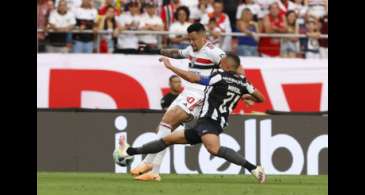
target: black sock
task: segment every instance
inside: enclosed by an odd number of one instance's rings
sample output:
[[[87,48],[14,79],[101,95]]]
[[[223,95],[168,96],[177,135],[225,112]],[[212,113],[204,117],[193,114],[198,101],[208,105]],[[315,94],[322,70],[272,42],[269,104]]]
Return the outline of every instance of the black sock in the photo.
[[[126,152],[127,152],[128,155],[144,154],[157,153],[163,150],[169,146],[161,139],[147,143],[140,147],[135,148],[131,147],[128,148]]]
[[[246,160],[244,167],[251,172],[253,172],[251,171],[255,169],[258,167],[252,164],[248,161]]]
[[[256,166],[247,161],[244,157],[230,148],[225,147],[221,146],[218,152],[217,156],[218,156],[225,159],[230,162],[238,165],[242,166],[247,169],[251,172],[252,170],[256,169]]]

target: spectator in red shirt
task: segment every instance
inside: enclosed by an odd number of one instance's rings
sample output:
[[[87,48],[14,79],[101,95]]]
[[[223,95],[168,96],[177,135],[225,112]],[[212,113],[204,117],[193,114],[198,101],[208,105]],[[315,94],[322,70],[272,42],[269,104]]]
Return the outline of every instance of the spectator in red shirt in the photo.
[[[97,24],[100,31],[108,31],[111,33],[109,34],[104,34],[100,36],[99,51],[99,53],[113,53],[114,47],[114,42],[116,37],[118,33],[117,31],[118,27],[119,27],[115,17],[115,8],[112,6],[108,6],[106,10],[106,12],[104,16],[100,16],[98,19]]]
[[[49,0],[38,0],[37,3],[37,29],[40,29],[45,30],[47,25],[48,25],[48,18],[50,14],[50,13],[53,9],[54,8],[53,1]],[[40,52],[44,52],[45,50],[45,36],[46,38],[45,32],[39,32],[37,33],[38,47],[38,51]]]
[[[285,14],[290,10],[294,10],[296,8],[294,3],[292,1],[286,0],[277,0],[278,5],[280,10],[280,14],[286,15]]]
[[[109,7],[114,7],[114,0],[105,0],[105,1],[104,5],[100,6],[98,10],[98,14],[102,16],[105,15]]]
[[[274,3],[269,6],[269,14],[264,17],[262,22],[261,29],[260,29],[262,33],[283,33],[287,32],[287,27],[286,22],[285,15],[280,14],[280,10],[277,3]],[[280,56],[280,50],[281,46],[280,42],[280,38],[262,37],[259,42],[259,50],[262,56],[265,57],[276,57]]]

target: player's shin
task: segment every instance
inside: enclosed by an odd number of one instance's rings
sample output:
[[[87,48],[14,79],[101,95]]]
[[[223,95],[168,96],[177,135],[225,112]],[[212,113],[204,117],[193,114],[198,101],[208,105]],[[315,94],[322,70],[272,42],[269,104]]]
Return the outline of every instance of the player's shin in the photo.
[[[161,151],[155,155],[153,162],[153,172],[158,174],[160,169],[160,167],[162,163],[163,158],[166,152],[166,148],[165,150]],[[160,139],[161,138],[165,137],[171,134],[171,126],[165,123],[161,122],[159,126],[159,131],[157,135]]]
[[[217,155],[216,156],[223,158],[230,162],[241,166],[247,169],[251,172],[252,170],[256,169],[256,166],[247,161],[244,157],[235,151],[233,149],[222,146],[221,146],[218,151]]]
[[[159,152],[165,149],[169,146],[161,139],[154,141],[145,144],[140,147],[132,148],[134,147],[129,147],[126,152],[127,152],[128,156],[129,155],[146,154],[155,153]]]
[[[171,126],[165,123],[162,122],[159,124],[157,136],[158,138],[162,138],[167,136],[171,134]],[[160,156],[157,158],[160,158],[164,156],[164,152],[163,154],[158,153],[158,154],[148,154],[144,160],[142,161],[145,163],[151,164],[152,162],[154,165],[156,161],[158,163],[160,161],[159,159],[155,160],[155,159],[157,155]],[[160,162],[159,164],[161,164]]]

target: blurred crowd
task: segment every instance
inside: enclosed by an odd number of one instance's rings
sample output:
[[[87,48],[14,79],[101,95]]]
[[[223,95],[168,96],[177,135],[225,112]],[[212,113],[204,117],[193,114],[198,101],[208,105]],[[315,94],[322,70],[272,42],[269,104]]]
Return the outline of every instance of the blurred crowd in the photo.
[[[152,54],[156,52],[159,47],[180,48],[185,48],[189,43],[186,35],[173,33],[186,33],[186,29],[191,23],[200,22],[206,26],[210,41],[224,50],[234,52],[241,56],[281,57],[294,58],[328,58],[328,46],[327,39],[319,36],[328,34],[328,0],[38,0],[37,7],[37,28],[43,30],[38,32],[38,52],[61,53],[103,53]],[[124,31],[167,31],[172,33],[165,35],[120,33]],[[245,33],[245,36],[222,36],[222,33],[230,33],[237,32]],[[300,34],[305,36],[299,37],[278,37],[277,34]],[[273,34],[277,36],[261,36],[257,33]]]

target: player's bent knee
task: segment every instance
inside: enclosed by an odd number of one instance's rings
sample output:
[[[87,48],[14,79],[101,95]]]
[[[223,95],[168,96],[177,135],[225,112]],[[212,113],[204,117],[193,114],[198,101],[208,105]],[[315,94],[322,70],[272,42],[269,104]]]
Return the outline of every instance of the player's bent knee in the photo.
[[[162,119],[162,122],[166,123],[172,126],[177,125],[175,124],[182,121],[189,116],[188,115],[185,111],[184,111],[178,107],[176,106],[172,108],[165,113]]]
[[[167,136],[163,138],[162,139],[166,145],[172,145],[176,143],[177,139],[175,136],[170,136],[172,135],[168,136]]]
[[[220,147],[208,147],[207,149],[209,153],[215,156],[218,154],[219,148]]]
[[[165,137],[161,139],[163,140],[162,141],[167,145],[171,145],[172,143],[171,139],[169,139]]]

